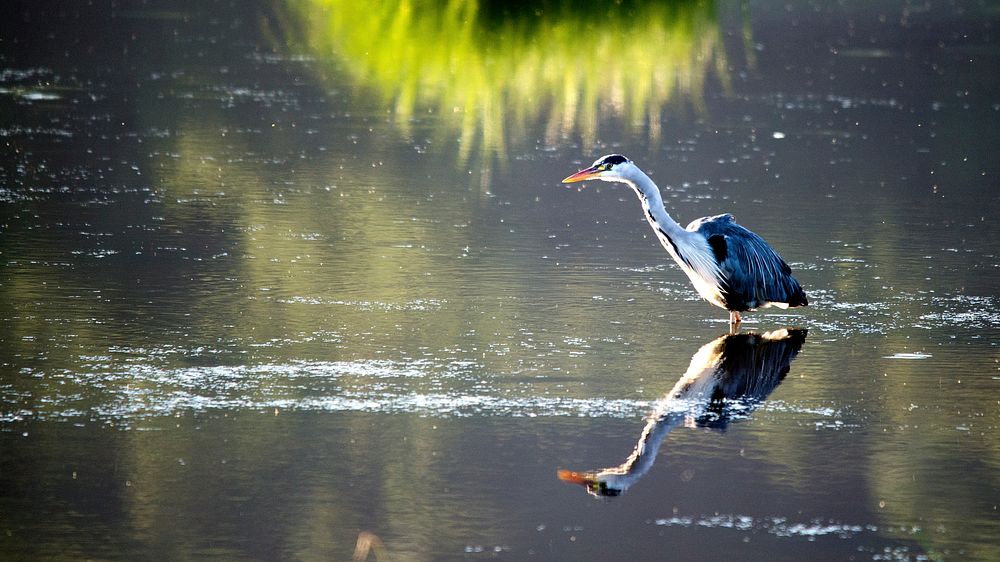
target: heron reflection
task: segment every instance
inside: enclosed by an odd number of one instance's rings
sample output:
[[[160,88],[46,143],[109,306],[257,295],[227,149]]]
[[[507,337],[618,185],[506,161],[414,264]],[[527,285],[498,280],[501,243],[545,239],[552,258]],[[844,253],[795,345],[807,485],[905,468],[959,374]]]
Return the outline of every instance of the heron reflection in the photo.
[[[800,329],[783,329],[762,334],[748,333],[725,335],[701,347],[693,357],[687,370],[674,386],[657,404],[649,416],[633,452],[621,465],[593,471],[579,472],[560,470],[558,475],[561,480],[582,485],[594,496],[617,496],[624,492],[646,474],[652,466],[661,443],[672,429],[680,425],[724,429],[730,421],[744,418],[765,400],[784,378],[805,340],[808,331]]]

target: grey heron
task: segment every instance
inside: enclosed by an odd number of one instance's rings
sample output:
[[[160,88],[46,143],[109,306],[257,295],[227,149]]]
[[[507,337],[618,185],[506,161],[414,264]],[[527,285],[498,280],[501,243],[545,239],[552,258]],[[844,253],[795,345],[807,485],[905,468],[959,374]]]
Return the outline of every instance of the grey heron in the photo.
[[[774,306],[781,308],[804,306],[808,304],[807,297],[786,263],[761,237],[735,222],[731,213],[696,219],[684,229],[666,212],[658,186],[629,159],[619,153],[600,157],[591,166],[563,179],[564,184],[593,179],[623,183],[632,188],[641,201],[646,219],[661,243],[689,278],[699,295],[711,303],[730,311],[730,331],[735,333],[741,321],[740,313],[763,307]]]

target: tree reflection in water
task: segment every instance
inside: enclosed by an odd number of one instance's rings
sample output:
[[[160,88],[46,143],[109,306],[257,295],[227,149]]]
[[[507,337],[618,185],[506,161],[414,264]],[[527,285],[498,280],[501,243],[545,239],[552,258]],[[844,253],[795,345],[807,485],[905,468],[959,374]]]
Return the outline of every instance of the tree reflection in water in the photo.
[[[429,120],[435,130],[434,145],[450,150],[456,140],[460,166],[478,150],[484,169],[496,158],[501,163],[511,149],[538,142],[529,135],[544,129],[544,144],[553,146],[579,135],[585,150],[597,142],[599,127],[611,118],[622,120],[634,132],[657,140],[668,109],[701,111],[707,78],[714,75],[728,89],[727,56],[714,3],[684,0],[665,3],[627,2],[614,5],[549,2],[538,5],[501,5],[473,0],[459,0],[431,5],[407,0],[371,4],[338,0],[311,0],[288,3],[281,31],[287,46],[317,59],[321,75],[333,90],[344,86],[335,79],[345,72],[357,90],[374,95],[357,97],[376,100],[406,137],[417,123]]]

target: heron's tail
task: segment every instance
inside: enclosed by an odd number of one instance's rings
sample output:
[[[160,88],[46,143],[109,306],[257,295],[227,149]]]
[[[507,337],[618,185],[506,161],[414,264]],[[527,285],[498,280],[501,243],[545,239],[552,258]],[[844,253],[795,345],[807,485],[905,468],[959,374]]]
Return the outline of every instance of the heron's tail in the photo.
[[[789,284],[791,285],[787,302],[789,307],[808,306],[808,298],[798,282],[793,278],[789,276]]]

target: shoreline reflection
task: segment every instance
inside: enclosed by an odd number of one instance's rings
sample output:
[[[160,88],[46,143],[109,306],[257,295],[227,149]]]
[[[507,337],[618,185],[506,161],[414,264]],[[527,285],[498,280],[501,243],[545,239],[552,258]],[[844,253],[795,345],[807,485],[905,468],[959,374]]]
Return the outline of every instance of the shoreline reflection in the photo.
[[[659,447],[671,430],[680,425],[724,430],[730,422],[744,419],[763,402],[785,377],[806,339],[807,329],[783,329],[761,334],[749,333],[722,336],[701,347],[693,357],[687,370],[669,392],[656,405],[650,414],[633,451],[620,466],[581,472],[558,470],[558,477],[566,482],[582,485],[592,496],[618,496],[641,479],[653,466]]]

